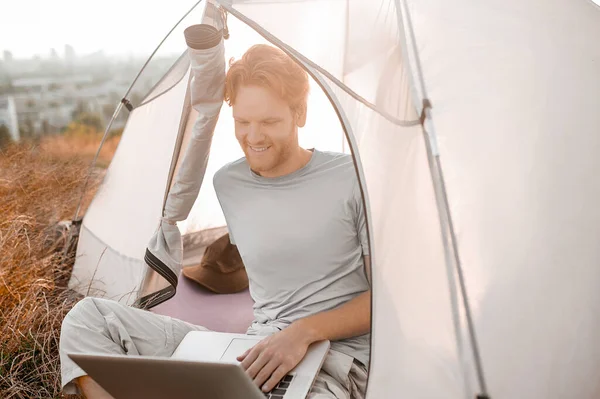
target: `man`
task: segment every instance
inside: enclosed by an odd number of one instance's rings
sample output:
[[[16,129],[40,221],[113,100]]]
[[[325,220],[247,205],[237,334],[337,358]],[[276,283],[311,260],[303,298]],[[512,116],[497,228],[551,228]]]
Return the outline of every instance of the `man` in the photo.
[[[364,394],[369,353],[370,309],[370,288],[365,270],[369,269],[368,246],[362,199],[352,159],[349,155],[302,149],[298,142],[298,130],[306,121],[309,83],[307,73],[280,50],[266,45],[257,45],[248,50],[242,58],[231,65],[226,78],[225,99],[233,110],[236,137],[246,156],[224,167],[214,175],[214,186],[228,224],[231,240],[238,248],[247,270],[254,307],[255,319],[248,334],[270,335],[238,359],[247,373],[264,392],[271,390],[281,378],[301,361],[311,343],[326,339],[332,340],[332,348],[308,398],[362,398]],[[86,351],[163,356],[170,356],[188,331],[203,329],[184,322],[97,298],[85,298],[65,318],[61,335],[61,365],[65,392],[74,392],[77,385],[89,398],[111,397],[67,357],[65,353]]]

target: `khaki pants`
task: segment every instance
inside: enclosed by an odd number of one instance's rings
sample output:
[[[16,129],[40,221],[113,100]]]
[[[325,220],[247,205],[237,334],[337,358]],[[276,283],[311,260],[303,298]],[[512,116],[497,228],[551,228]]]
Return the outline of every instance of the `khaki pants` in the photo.
[[[79,393],[77,385],[72,380],[87,374],[68,357],[66,353],[89,353],[124,354],[148,356],[161,356],[170,357],[188,332],[196,330],[206,330],[206,328],[190,324],[173,318],[126,306],[114,301],[88,297],[80,301],[66,316],[62,324],[60,343],[60,355],[63,391],[67,394]],[[327,357],[308,398],[313,399],[364,399],[367,376],[365,368],[348,355],[332,350]],[[255,329],[251,332],[261,333]]]

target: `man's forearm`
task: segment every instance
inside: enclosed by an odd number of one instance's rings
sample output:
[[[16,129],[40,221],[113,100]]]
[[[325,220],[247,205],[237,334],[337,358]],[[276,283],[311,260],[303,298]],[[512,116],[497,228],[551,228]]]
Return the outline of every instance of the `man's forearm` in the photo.
[[[370,332],[371,317],[370,307],[371,297],[371,291],[368,290],[338,308],[316,314],[299,320],[292,324],[292,326],[302,329],[309,343],[325,340],[334,341],[361,335]]]

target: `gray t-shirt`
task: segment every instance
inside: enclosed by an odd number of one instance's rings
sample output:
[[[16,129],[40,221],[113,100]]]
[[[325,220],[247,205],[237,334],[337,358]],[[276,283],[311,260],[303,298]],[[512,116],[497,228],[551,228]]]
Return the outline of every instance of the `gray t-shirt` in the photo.
[[[254,308],[255,322],[274,326],[281,329],[298,319],[335,308],[369,289],[364,267],[363,255],[368,255],[368,244],[362,200],[351,155],[314,150],[311,158],[306,166],[290,174],[275,178],[262,177],[252,171],[244,158],[224,166],[214,175],[214,186],[227,222],[232,243],[236,244],[246,267],[250,284],[250,293],[255,303]],[[369,357],[369,334],[332,343],[332,348],[353,357],[367,365]]]

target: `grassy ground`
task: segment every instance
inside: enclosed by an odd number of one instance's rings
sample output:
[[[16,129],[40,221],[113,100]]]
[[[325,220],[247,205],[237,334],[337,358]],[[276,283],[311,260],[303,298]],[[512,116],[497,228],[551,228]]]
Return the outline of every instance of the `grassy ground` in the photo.
[[[73,262],[72,257],[65,257],[60,249],[64,241],[53,227],[58,221],[71,219],[74,215],[88,167],[100,141],[99,134],[79,135],[52,136],[37,143],[14,145],[0,150],[0,399],[16,398],[31,399],[61,398],[58,347],[62,319],[79,298],[66,288]],[[99,157],[99,167],[108,165],[118,143],[119,137],[112,137]],[[95,168],[84,204],[84,209],[91,198],[102,175],[102,168]]]

